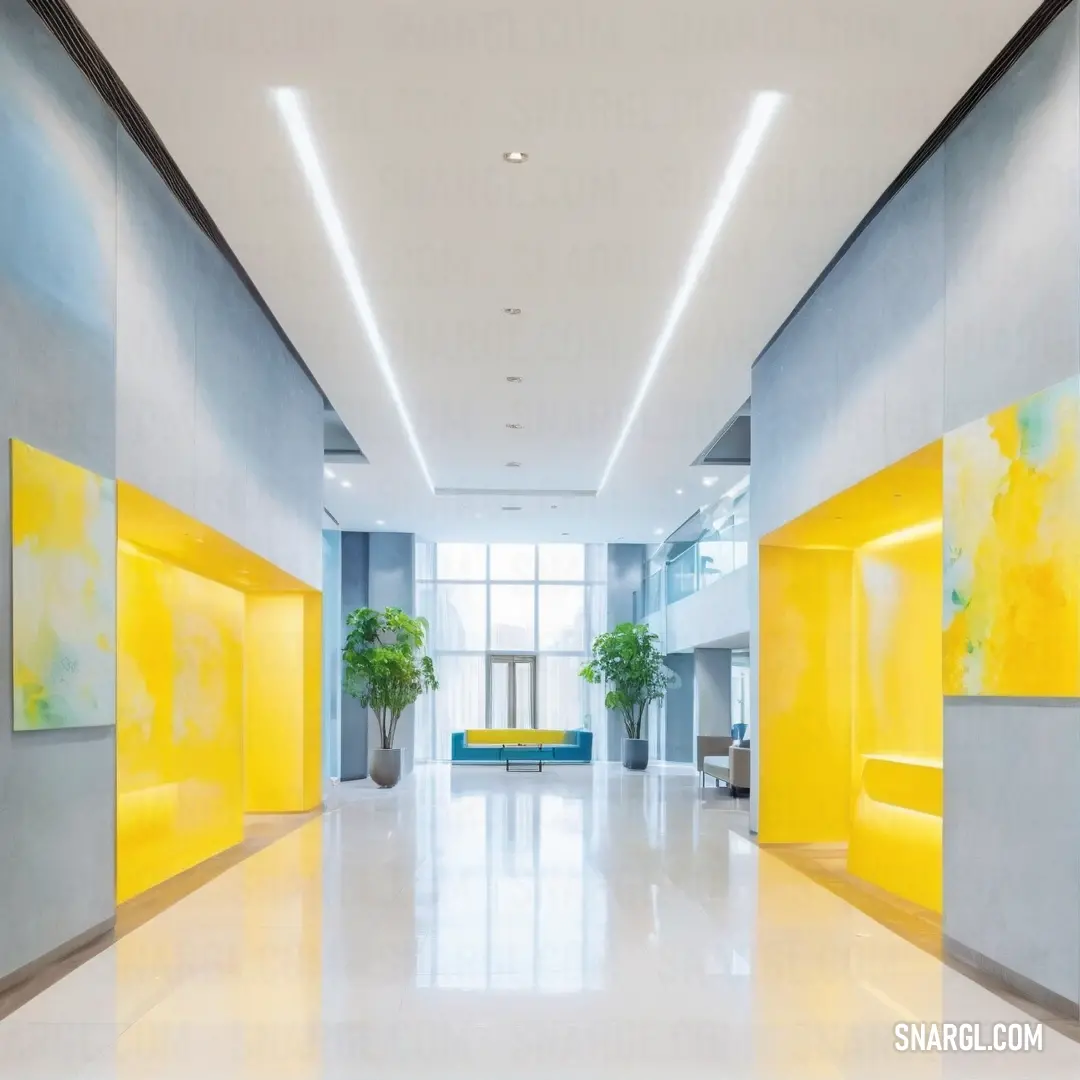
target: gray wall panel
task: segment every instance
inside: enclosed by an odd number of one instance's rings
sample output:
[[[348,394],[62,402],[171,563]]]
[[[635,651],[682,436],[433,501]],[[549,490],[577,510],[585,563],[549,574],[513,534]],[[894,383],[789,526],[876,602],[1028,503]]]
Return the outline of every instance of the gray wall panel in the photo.
[[[1080,363],[1080,15],[1075,4],[1057,19],[896,198],[878,215],[752,372],[753,440],[752,536],[759,537],[958,426],[1077,373]],[[1078,1002],[1080,882],[1075,722],[1055,707],[1033,705],[1011,719],[984,704],[946,713],[945,931],[967,947],[1056,993]],[[757,683],[757,550],[751,553],[751,657]],[[751,828],[757,828],[757,778],[751,801]],[[1024,807],[1018,806],[1010,785],[1022,785]],[[757,692],[752,695],[752,724],[757,727]]]
[[[23,0],[0,0],[0,917],[0,979],[111,918],[114,910],[115,729],[18,733],[12,731],[10,551],[10,438],[14,437],[108,477],[115,474],[114,312],[115,308],[115,123]],[[52,121],[47,129],[37,123],[43,113]]]
[[[1080,1003],[1080,783],[1080,706],[1061,707],[972,701],[944,706],[944,934],[1071,1001]]]
[[[663,704],[664,712],[664,745],[662,749],[664,759],[673,762],[687,763],[694,761],[694,697],[695,673],[694,656],[691,652],[665,656],[665,664],[678,676],[679,684],[668,691]]]
[[[117,464],[119,475],[139,488],[188,513],[194,513],[196,484],[195,437],[195,370],[190,361],[195,349],[195,308],[196,240],[185,216],[144,157],[123,133],[118,145],[119,175],[116,377],[117,383]]]
[[[291,358],[223,257],[193,225],[127,135],[119,133],[119,293],[117,315],[117,373],[120,409],[117,436],[117,472],[123,478],[218,530],[311,585],[321,584],[322,397]]]
[[[633,593],[642,591],[645,560],[645,546],[638,544],[608,544],[607,549],[607,630],[623,622],[632,622],[634,618]],[[607,709],[607,736],[608,760],[622,760],[622,741],[625,736],[625,728],[620,714]],[[647,725],[647,720],[643,725],[643,736]]]
[[[931,161],[864,233],[753,373],[754,511],[750,526],[758,537],[942,435],[944,339],[944,164],[940,156]]]
[[[693,653],[694,730],[697,735],[730,735],[732,722],[732,654],[730,649],[696,648]]]
[[[341,603],[343,620],[354,610],[369,606],[369,533],[341,532]],[[355,698],[343,693],[341,709],[341,780],[353,780],[365,778],[368,772],[368,717]],[[342,640],[347,636],[347,629],[343,625]]]
[[[1043,35],[946,144],[947,326],[945,430],[952,429],[1076,373],[1080,351],[1080,233],[1078,166],[1080,155],[1080,68],[1078,61],[1077,11],[1075,5]]]
[[[110,919],[115,901],[115,729],[12,734],[11,708],[10,545],[9,439],[13,436],[111,478],[117,475],[216,527],[314,586],[321,581],[322,401],[222,259],[178,205],[56,40],[23,0],[0,0],[0,914],[0,979]]]
[[[369,603],[372,608],[381,609],[391,606],[397,607],[410,614],[415,612],[415,538],[413,534],[399,533],[370,533],[369,538]],[[403,773],[411,771],[414,765],[415,749],[415,708],[411,705],[400,718],[395,744],[401,751]],[[372,721],[370,728],[370,736],[373,742],[377,737],[377,725]]]

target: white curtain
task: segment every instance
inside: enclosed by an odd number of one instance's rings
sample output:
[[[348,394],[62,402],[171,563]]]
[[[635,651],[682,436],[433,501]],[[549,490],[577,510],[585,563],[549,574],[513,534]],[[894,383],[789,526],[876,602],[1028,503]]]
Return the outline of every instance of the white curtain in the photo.
[[[605,545],[558,544],[417,544],[417,612],[429,620],[431,649],[441,690],[424,698],[417,707],[416,753],[419,760],[448,760],[452,732],[486,725],[487,661],[488,652],[536,655],[537,727],[556,729],[587,727],[594,732],[594,756],[600,760],[606,753],[606,716],[601,688],[587,686],[578,674],[595,636],[604,628],[606,616],[606,554]]]

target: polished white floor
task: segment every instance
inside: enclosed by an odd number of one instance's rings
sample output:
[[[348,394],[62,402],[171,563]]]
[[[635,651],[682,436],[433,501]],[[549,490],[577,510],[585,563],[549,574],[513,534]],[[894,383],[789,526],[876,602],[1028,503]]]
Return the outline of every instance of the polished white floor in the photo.
[[[689,770],[654,766],[644,775],[599,765],[510,774],[496,768],[425,766],[395,792],[341,788],[337,807],[175,905],[0,1023],[0,1077],[22,1080],[171,1080],[363,1078],[655,1078],[671,1076],[809,1080],[844,1077],[1042,1080],[1080,1076],[1080,1046],[1048,1030],[1041,1055],[901,1054],[894,1049],[893,1026],[904,1021],[1024,1021],[1027,1017],[882,927],[746,840],[744,820],[721,791],[701,791]]]

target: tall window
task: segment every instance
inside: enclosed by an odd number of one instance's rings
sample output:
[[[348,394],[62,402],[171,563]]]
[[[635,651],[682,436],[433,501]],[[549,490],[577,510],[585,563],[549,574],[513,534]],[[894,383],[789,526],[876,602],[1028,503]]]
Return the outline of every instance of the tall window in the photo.
[[[535,655],[537,659],[537,727],[558,729],[591,728],[596,740],[606,735],[606,715],[598,688],[589,687],[577,675],[594,637],[604,628],[606,612],[606,551],[603,545],[563,544],[520,544],[418,543],[416,555],[417,611],[430,622],[430,639],[441,690],[420,700],[417,711],[416,751],[418,759],[448,760],[452,731],[485,726],[487,713],[487,658],[489,653]],[[594,756],[600,757],[602,748],[594,743]]]

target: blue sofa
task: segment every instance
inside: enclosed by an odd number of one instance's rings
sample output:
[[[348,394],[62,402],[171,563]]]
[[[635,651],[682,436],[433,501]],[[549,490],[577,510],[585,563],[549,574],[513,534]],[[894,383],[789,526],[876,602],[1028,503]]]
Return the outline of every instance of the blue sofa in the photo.
[[[490,729],[476,729],[476,734],[484,740],[470,742],[468,737],[473,731],[452,732],[452,763],[487,763],[502,764],[508,761],[571,763],[587,764],[591,762],[593,736],[591,731],[580,729],[565,731],[551,730],[529,734],[530,742],[542,737],[548,744],[544,746],[507,746],[505,750],[502,743],[511,744],[525,737],[525,731],[509,729],[498,731]]]

